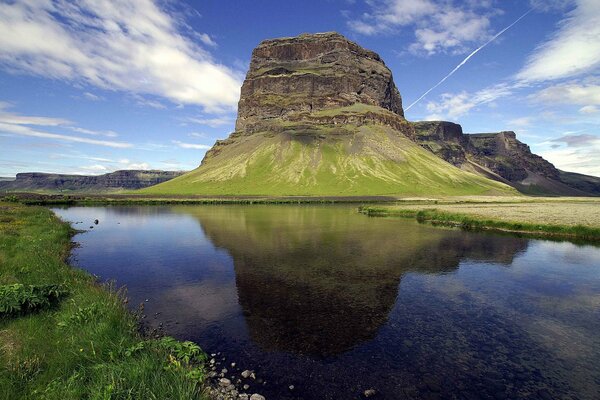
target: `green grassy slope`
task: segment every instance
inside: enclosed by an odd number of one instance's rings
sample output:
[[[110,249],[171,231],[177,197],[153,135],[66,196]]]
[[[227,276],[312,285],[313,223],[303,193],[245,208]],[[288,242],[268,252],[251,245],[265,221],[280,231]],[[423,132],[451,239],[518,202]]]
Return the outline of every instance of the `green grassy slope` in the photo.
[[[122,297],[96,284],[94,278],[82,270],[73,268],[63,262],[69,251],[72,232],[67,223],[62,222],[46,208],[25,206],[12,203],[0,203],[0,400],[36,399],[49,400],[96,399],[204,399],[204,355],[197,346],[188,342],[177,342],[170,338],[154,339],[139,336],[137,320],[124,309]],[[58,300],[44,303],[40,294],[47,285],[60,288],[63,293]],[[184,353],[191,357],[192,363],[180,358]],[[39,304],[33,310],[32,304]]]
[[[288,195],[331,196],[388,195],[417,195],[516,194],[514,190],[508,186],[459,169],[428,152],[392,128],[374,124],[358,127],[350,125],[314,126],[291,126],[279,133],[265,132],[238,137],[208,156],[199,168],[165,183],[138,191],[138,193],[157,194],[257,195],[283,196]]]

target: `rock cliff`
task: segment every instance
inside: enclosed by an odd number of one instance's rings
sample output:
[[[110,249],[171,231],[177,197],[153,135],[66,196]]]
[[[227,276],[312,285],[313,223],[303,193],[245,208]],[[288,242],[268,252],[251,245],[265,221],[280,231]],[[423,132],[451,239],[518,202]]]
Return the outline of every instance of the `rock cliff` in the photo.
[[[404,117],[401,97],[389,69],[377,53],[365,49],[336,33],[318,33],[263,41],[252,52],[250,67],[242,87],[235,130],[227,139],[219,141],[206,154],[199,168],[173,180],[144,190],[148,193],[171,193],[233,195],[332,195],[336,196],[514,193],[512,188],[453,166],[422,148],[412,139],[416,131]]]
[[[25,191],[46,192],[98,192],[115,191],[129,189],[138,189],[147,187],[161,183],[183,174],[183,171],[136,170],[122,170],[97,176],[52,174],[34,172],[22,173],[17,174],[15,180],[0,182],[0,191],[9,192]]]
[[[425,148],[447,161],[463,169],[473,171],[482,175],[511,185],[522,192],[530,194],[563,195],[580,196],[585,195],[600,196],[600,178],[561,171],[551,163],[540,156],[532,153],[530,147],[516,139],[516,132],[508,131],[493,133],[486,133],[464,134],[460,125],[445,121],[425,121],[412,123],[415,130],[415,140]]]
[[[347,106],[358,103],[381,107],[403,117],[402,103],[400,94],[394,83],[391,72],[377,54],[361,47],[336,32],[315,34],[305,34],[295,37],[267,40],[263,41],[253,51],[249,70],[241,90],[236,127],[236,131],[257,131],[264,127],[266,121],[287,116],[291,113],[316,111]]]

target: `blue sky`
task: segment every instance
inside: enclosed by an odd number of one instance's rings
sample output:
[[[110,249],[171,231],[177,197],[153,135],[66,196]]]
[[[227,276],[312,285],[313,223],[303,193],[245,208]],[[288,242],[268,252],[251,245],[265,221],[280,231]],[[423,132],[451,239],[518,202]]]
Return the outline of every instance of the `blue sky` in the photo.
[[[466,133],[514,130],[520,139],[562,169],[600,176],[600,1],[596,0],[389,0],[251,1],[55,0],[0,1],[0,176],[13,176],[18,172],[32,171],[87,174],[98,174],[126,168],[184,170],[195,168],[215,140],[226,138],[233,129],[239,91],[253,48],[263,39],[313,32],[336,31],[380,54],[392,71],[409,120],[442,119],[461,123]]]

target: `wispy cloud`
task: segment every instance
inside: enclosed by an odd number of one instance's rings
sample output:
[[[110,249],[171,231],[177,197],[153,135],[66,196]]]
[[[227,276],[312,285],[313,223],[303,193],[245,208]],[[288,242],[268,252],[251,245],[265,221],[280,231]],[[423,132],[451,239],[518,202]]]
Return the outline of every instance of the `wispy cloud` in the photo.
[[[8,104],[4,103],[0,108],[0,133],[23,136],[35,137],[62,141],[83,143],[118,148],[123,148],[132,147],[133,145],[129,143],[117,141],[100,140],[83,137],[68,135],[61,133],[57,133],[41,131],[36,127],[43,127],[62,128],[87,135],[113,137],[118,135],[112,131],[96,131],[73,126],[73,122],[66,119],[60,118],[33,116],[26,116],[4,111]]]
[[[185,149],[189,149],[206,150],[210,149],[212,146],[202,144],[188,143],[183,142],[175,140],[171,142],[177,145],[177,146]]]
[[[454,120],[468,113],[474,108],[481,105],[491,103],[503,97],[511,95],[517,86],[503,83],[480,90],[474,93],[469,93],[465,91],[458,93],[445,93],[439,96],[439,101],[429,101],[427,104],[427,110],[431,115],[426,119],[440,119],[449,118]]]
[[[429,89],[418,98],[404,110],[408,110],[416,104],[428,94],[432,91],[438,87],[443,83],[449,78],[465,64],[477,53],[495,40],[505,32],[509,29],[516,24],[528,14],[532,11],[529,10],[508,26],[503,29],[497,33],[491,38],[486,42],[473,51],[467,56],[451,71],[445,76],[435,85]]]
[[[529,96],[532,101],[550,104],[565,104],[585,106],[600,106],[600,85],[595,78],[592,83],[581,83],[576,81],[558,84],[549,86]]]
[[[488,39],[491,35],[490,28],[490,17],[498,12],[491,7],[489,2],[468,2],[458,3],[449,1],[427,0],[414,1],[400,0],[371,0],[367,2],[371,10],[355,19],[351,19],[347,22],[350,29],[357,33],[365,35],[390,34],[402,28],[409,27],[414,30],[415,41],[408,47],[410,51],[417,54],[424,53],[429,55],[441,52],[465,53],[472,44]]]
[[[233,123],[233,119],[229,117],[207,118],[203,118],[189,117],[184,119],[185,121],[196,124],[209,126],[210,127],[218,127],[224,125],[231,124]]]
[[[517,79],[530,82],[535,82],[573,77],[594,70],[600,66],[600,2],[596,0],[577,0],[575,9],[568,13],[567,17],[560,22],[558,31],[535,50],[529,58],[525,66],[517,75]]]
[[[100,101],[105,99],[101,96],[94,94],[90,92],[84,92],[83,95],[83,97],[89,100],[94,101]]]
[[[117,137],[119,135],[115,132],[110,130],[104,131],[99,131],[93,130],[77,127],[69,127],[70,130],[80,133],[95,136]]]
[[[42,138],[56,140],[89,144],[109,147],[118,148],[126,148],[133,147],[131,143],[112,141],[91,139],[89,138],[52,133],[33,129],[27,126],[0,123],[0,132],[8,133],[23,136]]]
[[[569,134],[558,138],[550,140],[550,142],[565,144],[569,147],[578,147],[594,145],[600,145],[600,137],[595,135],[587,134]]]
[[[199,105],[210,111],[233,110],[238,99],[241,80],[236,72],[214,60],[211,54],[187,37],[176,20],[152,0],[121,1],[103,0],[74,2],[19,0],[0,4],[0,62],[9,69],[44,77],[85,83],[106,89],[160,96],[177,103]],[[211,47],[211,39],[208,35],[202,42]]]

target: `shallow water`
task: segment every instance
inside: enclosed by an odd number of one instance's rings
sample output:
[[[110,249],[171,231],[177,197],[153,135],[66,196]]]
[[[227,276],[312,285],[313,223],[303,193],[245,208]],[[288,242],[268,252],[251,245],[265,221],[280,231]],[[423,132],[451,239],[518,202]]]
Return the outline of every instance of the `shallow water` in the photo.
[[[138,206],[76,207],[53,210],[77,228],[88,230],[74,237],[81,246],[73,250],[72,263],[106,280],[115,280],[118,286],[126,285],[132,309],[143,302],[150,326],[163,326],[166,334],[199,343],[207,353],[220,352],[229,376],[251,368],[265,383],[249,380],[249,393],[259,392],[270,399],[358,399],[366,389],[375,388],[380,399],[452,399],[600,399],[600,247],[430,227],[411,220],[365,217],[349,206]],[[96,218],[101,222],[89,230]]]

